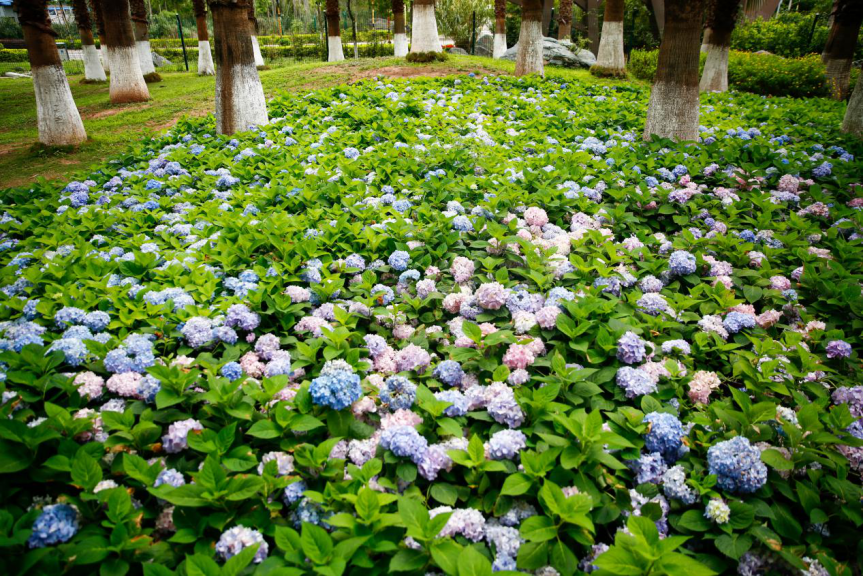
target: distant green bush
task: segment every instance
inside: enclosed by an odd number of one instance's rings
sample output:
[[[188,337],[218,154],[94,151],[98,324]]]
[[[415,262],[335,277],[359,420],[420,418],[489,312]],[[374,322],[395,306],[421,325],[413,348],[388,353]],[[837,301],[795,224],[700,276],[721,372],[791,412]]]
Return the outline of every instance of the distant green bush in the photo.
[[[29,62],[28,57],[27,50],[23,49],[0,49],[0,62],[12,63],[23,62]]]
[[[323,59],[325,54],[323,46],[316,45],[290,46],[261,46],[261,53],[265,60],[296,59],[296,60]],[[365,44],[358,47],[359,56],[364,58],[373,57],[394,56],[394,50],[392,45],[381,44],[373,45]],[[154,47],[153,51],[166,58],[175,62],[181,61],[183,57],[183,52],[181,48],[158,48]],[[196,60],[198,53],[197,46],[191,47],[187,46],[187,55],[190,60]],[[351,44],[343,40],[346,48]]]
[[[813,31],[814,14],[805,14],[794,12],[787,12],[768,20],[759,19],[749,22],[742,22],[737,25],[732,35],[731,46],[733,50],[752,52],[764,50],[777,55],[791,58],[813,53],[820,53],[824,48],[828,33],[827,16],[823,15],[819,18]]]
[[[825,85],[825,70],[819,56],[812,54],[798,58],[785,58],[775,55],[733,51],[729,55],[729,86],[733,89],[765,95],[799,97],[828,96],[828,91]],[[646,51],[632,50],[627,68],[628,72],[636,78],[652,82],[655,76],[658,58],[658,51]],[[701,53],[700,71],[703,67],[706,55]]]

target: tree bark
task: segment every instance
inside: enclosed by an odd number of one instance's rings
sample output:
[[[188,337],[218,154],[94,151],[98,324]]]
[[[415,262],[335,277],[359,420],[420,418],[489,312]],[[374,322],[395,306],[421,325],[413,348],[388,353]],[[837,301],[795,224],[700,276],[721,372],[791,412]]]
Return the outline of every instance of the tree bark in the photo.
[[[344,56],[340,30],[340,23],[339,4],[338,0],[326,0],[326,7],[325,11],[327,26],[328,62],[344,61]]]
[[[625,76],[624,37],[624,21],[624,0],[606,0],[602,29],[602,33],[598,49],[597,60],[594,71],[602,75]]]
[[[215,73],[207,25],[206,10],[205,0],[193,0],[193,8],[196,20],[196,24],[198,41],[198,75],[203,76],[215,75]]]
[[[658,38],[661,38],[664,34],[666,18],[665,0],[648,0],[651,4],[655,22],[658,29]]]
[[[501,58],[507,49],[506,28],[506,0],[495,0],[494,4],[495,22],[495,27],[493,41],[493,58],[497,59]]]
[[[844,100],[848,95],[850,83],[850,72],[858,37],[863,19],[863,0],[838,0],[835,5],[833,22],[824,55],[827,84],[833,99]]]
[[[842,131],[852,134],[858,137],[863,137],[863,82],[858,79],[848,104],[842,125]]]
[[[587,6],[586,15],[588,32],[589,46],[589,50],[595,55],[599,54],[598,53],[600,38],[600,31],[598,17],[600,6],[600,0],[587,0]]]
[[[250,36],[250,28],[248,16],[249,0],[209,0],[209,5],[213,20],[216,58],[217,62],[215,99],[217,128],[218,133],[229,135],[239,131],[247,130],[251,125],[263,125],[268,123],[265,97],[256,66]]]
[[[111,73],[109,94],[113,104],[135,102],[142,102],[149,99],[149,93],[142,72],[131,21],[128,0],[102,0],[102,6],[106,29],[107,54]]]
[[[679,140],[697,140],[699,124],[699,79],[698,75],[702,17],[704,4],[703,0],[667,0],[664,36],[660,48],[656,78],[651,91],[643,139],[649,140],[652,135]]]
[[[572,0],[560,0],[558,19],[558,40],[571,40],[572,21],[573,11]]]
[[[392,6],[394,25],[394,55],[397,57],[405,57],[408,52],[408,43],[406,33],[405,25],[404,4],[404,0],[392,0]]]
[[[92,24],[86,0],[73,0],[73,10],[77,27],[81,38],[82,50],[85,72],[84,82],[90,83],[97,82],[106,82],[107,78],[100,59],[99,53],[96,49],[92,29]]]
[[[57,35],[52,29],[47,8],[48,0],[15,0],[13,5],[18,15],[19,22],[22,27],[31,68],[36,100],[38,133],[40,142],[49,146],[64,146],[81,144],[87,137],[80,116],[73,99],[55,41]]]
[[[145,81],[149,83],[162,81],[155,69],[149,39],[149,30],[146,6],[144,0],[130,0],[131,16],[135,34],[137,51],[140,62],[141,71],[144,77]]]
[[[542,23],[542,0],[522,0],[522,19],[519,37],[517,54],[516,58],[515,75],[520,76],[528,74],[535,74],[544,75]]]
[[[434,0],[416,0],[413,2],[412,33],[410,53],[436,52],[441,52],[442,48],[436,22],[435,9]]]
[[[554,5],[554,0],[543,0],[542,17],[542,32],[543,36],[550,36],[551,18]]]
[[[649,19],[651,34],[657,43],[661,41],[661,34],[657,16],[654,8],[654,4],[652,0],[642,0],[642,2],[649,14]]]
[[[731,38],[741,8],[742,0],[709,0],[707,19],[705,29],[705,39],[707,56],[700,84],[700,92],[715,91],[725,92],[728,88],[728,66]]]
[[[109,71],[106,46],[105,25],[102,10],[101,0],[89,0],[90,5],[93,12],[98,37],[100,42],[99,55],[102,65],[106,72]]]
[[[265,68],[265,63],[260,48],[257,36],[258,30],[258,23],[255,10],[255,0],[248,0],[247,16],[250,41],[252,46],[253,56],[256,68],[261,69]]]

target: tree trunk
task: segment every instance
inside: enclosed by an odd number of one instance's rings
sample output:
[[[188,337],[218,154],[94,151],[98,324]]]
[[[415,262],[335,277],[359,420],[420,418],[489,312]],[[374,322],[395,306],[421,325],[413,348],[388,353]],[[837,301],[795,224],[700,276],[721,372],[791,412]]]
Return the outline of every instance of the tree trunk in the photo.
[[[106,44],[105,25],[102,10],[101,0],[89,0],[94,17],[98,36],[100,42],[99,55],[100,61],[105,71],[109,72]]]
[[[144,0],[130,0],[131,10],[131,18],[135,32],[136,46],[140,63],[140,68],[146,82],[150,83],[162,81],[155,69],[149,39],[149,31],[146,6]]]
[[[850,72],[858,37],[863,19],[863,0],[840,0],[836,3],[833,23],[825,52],[826,80],[833,99],[844,100],[848,95],[850,83]]]
[[[700,0],[666,0],[666,14],[664,35],[660,48],[656,77],[651,91],[644,133],[644,138],[648,140],[654,135],[681,141],[697,139],[699,124],[699,93],[698,86],[699,50],[704,2]]]
[[[413,3],[411,53],[437,52],[441,52],[442,48],[436,22],[434,0],[415,0]]]
[[[249,5],[247,13],[248,20],[249,34],[253,52],[253,56],[256,68],[261,69],[265,67],[265,63],[261,52],[257,36],[258,30],[258,23],[256,17],[254,0],[248,0],[248,5]]]
[[[100,58],[95,46],[92,30],[92,23],[87,5],[86,0],[73,0],[73,10],[77,27],[81,38],[82,50],[85,72],[84,82],[89,83],[102,82],[106,82],[107,80]]]
[[[506,0],[495,0],[494,4],[495,22],[495,27],[493,41],[493,58],[497,59],[501,58],[507,49],[506,28]]]
[[[731,37],[741,8],[742,0],[708,0],[708,8],[707,23],[705,29],[705,39],[707,56],[700,84],[700,91],[704,92],[711,91],[728,91],[728,66]]]
[[[327,28],[328,62],[344,61],[344,56],[340,32],[340,23],[339,4],[338,0],[326,0],[326,9],[325,9]]]
[[[835,31],[834,29],[835,15],[841,0],[833,0],[830,13],[828,19],[827,26],[829,30],[827,40],[821,56],[822,62],[826,63],[828,55],[828,50],[831,45]]]
[[[209,6],[213,18],[216,59],[218,66],[216,72],[216,91],[215,95],[217,130],[220,134],[230,134],[246,130],[253,125],[263,125],[268,123],[265,97],[256,66],[250,36],[250,28],[248,16],[249,0],[209,0]]]
[[[709,26],[709,22],[710,18],[708,16],[708,23],[705,24],[703,31],[703,37],[700,51],[703,53],[707,52],[711,39],[712,30]],[[708,5],[716,2],[713,0],[708,0]],[[712,10],[708,6],[708,11]]]
[[[624,23],[624,0],[605,0],[605,6],[604,17],[596,64],[593,70],[601,75],[625,76],[624,37],[623,31]]]
[[[863,137],[863,81],[858,79],[848,104],[842,125],[842,131],[852,134],[858,137]]]
[[[661,41],[661,34],[656,13],[654,9],[654,5],[652,0],[642,0],[642,2],[649,14],[649,19],[651,34],[657,43]]]
[[[542,12],[542,0],[522,0],[522,19],[519,37],[517,54],[516,58],[515,75],[519,76],[536,73],[544,76],[543,49],[543,39],[541,26]]]
[[[598,15],[600,7],[600,0],[587,0],[587,7],[586,14],[588,31],[589,49],[594,55],[598,54],[600,38],[600,32],[599,28]]]
[[[572,20],[573,11],[572,0],[560,0],[558,19],[558,40],[571,40]]]
[[[542,32],[543,36],[550,36],[551,18],[554,5],[554,0],[543,0],[542,15]]]
[[[394,23],[394,55],[401,58],[406,56],[408,52],[408,44],[405,27],[404,0],[392,0],[392,7]]]
[[[128,0],[102,0],[102,6],[106,27],[107,54],[111,73],[109,94],[111,102],[115,104],[133,102],[142,102],[149,99],[149,92],[144,79],[141,68],[131,21]]]
[[[665,0],[648,0],[651,4],[654,17],[654,21],[658,29],[658,38],[661,39],[664,33],[666,18]]]
[[[215,73],[207,25],[205,0],[193,0],[193,7],[196,20],[198,43],[198,75],[203,76],[215,75]]]
[[[39,141],[48,146],[64,146],[81,144],[87,138],[80,115],[75,105],[55,42],[56,34],[52,29],[47,8],[48,0],[15,0],[14,7],[18,14],[19,22],[23,29],[25,43],[28,53],[35,92]]]

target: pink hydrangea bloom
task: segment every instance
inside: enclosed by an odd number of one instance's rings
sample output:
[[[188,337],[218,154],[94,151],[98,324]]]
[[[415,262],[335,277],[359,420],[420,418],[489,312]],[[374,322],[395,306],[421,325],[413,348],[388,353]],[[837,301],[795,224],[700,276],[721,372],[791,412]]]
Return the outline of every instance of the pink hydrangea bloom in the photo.
[[[529,207],[524,214],[524,218],[528,225],[541,227],[546,225],[549,221],[546,211],[537,207]]]

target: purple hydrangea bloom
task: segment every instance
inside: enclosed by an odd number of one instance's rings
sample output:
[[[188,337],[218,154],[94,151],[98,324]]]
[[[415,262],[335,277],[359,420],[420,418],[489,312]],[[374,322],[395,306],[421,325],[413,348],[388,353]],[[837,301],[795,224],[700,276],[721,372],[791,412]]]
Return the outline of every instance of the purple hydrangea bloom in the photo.
[[[412,426],[403,425],[389,427],[381,434],[380,444],[383,448],[389,450],[397,456],[410,458],[416,463],[420,463],[428,447],[428,441]]]
[[[686,251],[679,250],[674,252],[673,252],[669,258],[669,271],[672,275],[681,276],[692,274],[696,271],[697,267],[696,263],[696,259],[694,255]]]
[[[268,545],[260,532],[245,527],[241,525],[237,525],[223,533],[220,538],[215,547],[215,551],[223,560],[227,560],[238,554],[247,547],[259,544],[259,547],[253,559],[253,563],[260,563],[268,556]]]
[[[41,548],[46,546],[69,541],[78,531],[79,527],[77,511],[71,506],[64,504],[55,504],[44,507],[32,527],[32,532],[27,542],[30,548]]]
[[[756,320],[754,315],[737,312],[729,312],[723,321],[723,326],[729,333],[734,334],[744,329],[756,327]]]
[[[842,340],[833,340],[828,343],[826,347],[826,356],[831,359],[838,358],[849,358],[852,352],[852,348],[850,344]]]
[[[407,251],[397,250],[388,257],[388,264],[395,270],[400,272],[406,270],[410,262],[410,256]]]
[[[636,480],[637,484],[651,483],[658,484],[667,470],[667,466],[661,455],[657,452],[653,452],[646,454],[642,454],[638,460],[633,461],[630,465],[636,473]]]
[[[190,431],[195,430],[200,431],[205,429],[196,419],[188,419],[172,423],[169,427],[168,433],[162,437],[162,444],[165,451],[170,454],[178,453],[187,448],[187,436]]]
[[[182,474],[175,469],[165,469],[160,472],[155,481],[153,486],[156,487],[166,484],[175,488],[187,484]]]
[[[617,358],[622,362],[629,364],[635,364],[639,363],[644,359],[646,351],[645,348],[645,341],[641,339],[638,335],[631,331],[627,331],[617,342]]]
[[[451,360],[445,360],[437,365],[432,373],[434,377],[446,385],[455,387],[460,385],[464,376],[464,372],[458,362]]]
[[[618,369],[616,376],[616,384],[625,390],[627,398],[631,398],[652,393],[656,391],[656,383],[650,375],[642,370],[628,366],[624,366]]]
[[[501,430],[492,435],[487,444],[486,451],[488,458],[495,460],[511,459],[517,456],[526,446],[526,436],[521,431],[515,430]]]
[[[288,485],[284,490],[283,499],[287,505],[291,505],[299,500],[307,489],[306,485],[302,480]]]
[[[661,481],[665,497],[679,500],[688,506],[696,501],[697,496],[694,490],[686,484],[686,475],[682,466],[677,465],[668,469],[663,475]]]
[[[717,483],[719,487],[730,492],[743,493],[753,493],[765,484],[767,477],[767,468],[761,460],[761,453],[759,449],[751,445],[748,439],[742,436],[737,436],[732,439],[715,444],[708,451],[708,463],[709,473],[717,475]]]
[[[253,312],[246,306],[242,304],[234,304],[228,310],[225,325],[232,328],[239,328],[245,331],[252,331],[256,329],[260,323],[260,318],[258,314]]]

